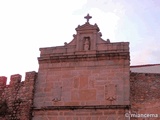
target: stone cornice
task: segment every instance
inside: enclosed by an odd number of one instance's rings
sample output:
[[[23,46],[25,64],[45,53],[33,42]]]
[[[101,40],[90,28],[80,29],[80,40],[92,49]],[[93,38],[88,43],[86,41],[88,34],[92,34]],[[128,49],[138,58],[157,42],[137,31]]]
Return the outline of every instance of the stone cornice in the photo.
[[[104,60],[119,59],[123,59],[128,60],[130,59],[129,54],[129,52],[107,52],[103,51],[105,52],[98,52],[95,54],[72,54],[56,55],[49,55],[41,57],[38,58],[39,63],[44,62],[61,62],[74,61],[72,60],[76,61],[80,61],[84,60],[82,61],[88,60],[86,61],[91,60],[102,60],[106,59]]]
[[[85,109],[96,109],[94,110],[99,109],[129,109],[130,107],[130,105],[96,105],[98,106],[94,105],[96,106],[48,106],[40,108],[33,108],[33,111],[48,110],[70,110]]]

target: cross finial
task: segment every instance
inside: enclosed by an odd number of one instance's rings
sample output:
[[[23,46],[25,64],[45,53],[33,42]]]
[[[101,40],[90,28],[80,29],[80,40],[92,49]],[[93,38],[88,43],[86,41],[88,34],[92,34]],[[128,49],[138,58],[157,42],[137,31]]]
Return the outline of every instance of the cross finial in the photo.
[[[90,21],[88,20],[92,18],[92,16],[91,16],[88,14],[86,14],[88,15],[83,18],[87,19],[87,23]]]

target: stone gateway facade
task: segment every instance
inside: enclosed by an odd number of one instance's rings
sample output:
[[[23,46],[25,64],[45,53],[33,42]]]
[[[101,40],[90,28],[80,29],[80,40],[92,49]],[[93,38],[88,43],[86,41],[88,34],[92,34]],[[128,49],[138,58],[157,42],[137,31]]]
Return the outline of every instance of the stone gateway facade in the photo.
[[[76,27],[76,33],[73,39],[70,43],[65,43],[64,46],[40,48],[40,57],[38,58],[39,66],[38,73],[34,72],[27,72],[26,75],[25,81],[21,82],[21,75],[15,75],[11,76],[10,85],[6,85],[6,77],[0,77],[0,120],[160,120],[160,119],[157,115],[160,114],[160,74],[138,73],[130,72],[130,61],[129,42],[117,42],[113,43],[108,40],[106,41],[101,38],[102,35],[97,24],[92,25],[88,22],[91,17],[92,16],[86,15],[87,22],[83,25]],[[139,117],[140,114],[151,114],[156,115],[149,117],[141,116]],[[133,114],[138,116],[130,116]]]

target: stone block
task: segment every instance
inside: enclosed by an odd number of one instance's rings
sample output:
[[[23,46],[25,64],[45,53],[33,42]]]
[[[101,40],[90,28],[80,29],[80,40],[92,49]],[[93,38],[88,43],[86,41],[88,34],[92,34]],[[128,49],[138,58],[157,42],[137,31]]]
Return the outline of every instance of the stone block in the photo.
[[[14,85],[13,86],[21,82],[21,77],[23,77],[19,74],[14,74],[16,75],[11,75],[10,80],[10,85]]]
[[[71,99],[72,101],[76,101],[80,99],[79,92],[79,90],[72,90],[71,93]]]
[[[80,100],[87,101],[92,100],[96,100],[96,90],[94,89],[88,89],[84,90],[80,90],[79,94],[80,96]]]
[[[88,88],[88,76],[84,76],[84,75],[79,78],[80,85],[80,89],[84,89]]]
[[[4,76],[0,76],[0,88],[3,87],[7,86],[6,85],[7,79],[8,78]]]

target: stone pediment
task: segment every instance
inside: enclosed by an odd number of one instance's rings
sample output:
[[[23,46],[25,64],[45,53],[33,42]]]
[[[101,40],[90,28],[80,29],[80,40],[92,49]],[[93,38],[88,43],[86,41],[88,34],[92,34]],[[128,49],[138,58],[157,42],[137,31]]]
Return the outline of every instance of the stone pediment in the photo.
[[[81,31],[92,30],[98,32],[99,32],[99,26],[98,28],[97,24],[92,25],[88,22],[85,23],[85,24],[81,26],[79,25],[76,29],[76,31]]]
[[[105,43],[107,41],[102,40],[101,37],[102,36],[101,32],[99,32],[100,30],[96,23],[93,25],[92,25],[88,22],[86,22],[86,23],[82,25],[77,25],[79,26],[75,29],[76,31],[78,33],[73,35],[73,40],[69,43],[65,45],[69,46],[76,45],[78,47],[82,46],[82,44],[84,44],[86,38],[89,39],[90,44],[93,44],[94,41],[95,45],[96,45],[96,43],[97,39],[100,43],[101,42]],[[79,49],[81,51],[82,49],[83,48]],[[82,42],[84,43],[81,43]],[[77,49],[78,51],[78,48]]]
[[[102,36],[101,32],[99,32],[100,30],[96,23],[93,25],[89,23],[89,19],[93,17],[89,16],[89,14],[85,17],[87,20],[87,22],[86,23],[82,25],[77,25],[79,26],[75,29],[77,33],[78,34],[73,35],[74,39],[68,44],[66,44],[66,47],[72,47],[70,46],[74,47],[73,46],[75,47],[75,52],[90,51],[97,50],[97,44],[100,43],[108,43],[102,39],[101,36]]]
[[[108,55],[111,53],[118,54],[116,53],[124,52],[128,54],[129,49],[128,44],[130,43],[122,42],[114,43],[110,43],[110,41],[109,39],[106,41],[102,39],[102,35],[98,26],[96,23],[93,25],[89,23],[89,19],[92,17],[88,15],[84,18],[88,19],[86,23],[82,25],[78,25],[78,26],[76,29],[76,34],[73,35],[73,39],[68,43],[65,42],[64,46],[51,47],[43,48],[40,49],[41,53],[39,60],[49,59],[54,58],[59,59],[59,57],[67,57],[71,55],[71,56],[88,55],[93,54],[97,55],[103,53],[107,54]]]

